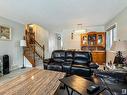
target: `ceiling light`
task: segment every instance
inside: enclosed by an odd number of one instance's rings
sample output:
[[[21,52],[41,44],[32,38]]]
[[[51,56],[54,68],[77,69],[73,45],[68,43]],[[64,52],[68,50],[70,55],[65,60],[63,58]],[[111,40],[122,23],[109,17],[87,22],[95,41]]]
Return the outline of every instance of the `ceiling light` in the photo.
[[[31,28],[35,25],[33,24],[29,24],[29,28],[30,26]]]
[[[77,24],[77,26],[75,30],[74,29],[74,33],[83,34],[81,33],[86,33],[86,28],[85,30],[82,24]]]

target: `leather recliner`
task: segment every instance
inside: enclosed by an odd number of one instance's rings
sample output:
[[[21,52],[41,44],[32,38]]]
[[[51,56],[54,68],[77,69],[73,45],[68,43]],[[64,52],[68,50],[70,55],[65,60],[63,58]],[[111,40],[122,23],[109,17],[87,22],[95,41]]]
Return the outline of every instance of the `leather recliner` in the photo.
[[[53,51],[52,54],[51,58],[46,68],[50,70],[58,71],[62,71],[63,69],[62,63],[63,64],[65,60],[65,51],[63,50],[55,50],[57,51]]]
[[[92,57],[90,52],[79,51],[75,51],[77,52],[74,52],[74,57],[73,62],[71,68],[71,74],[77,74],[75,75],[85,76],[89,77],[90,76],[92,72],[90,66],[91,61],[92,63]]]
[[[63,72],[67,72],[65,73],[69,74],[71,73],[71,66],[73,62],[74,57],[73,56],[74,51],[71,51],[67,50],[66,52],[65,50],[65,60],[63,64],[62,63],[63,68]]]

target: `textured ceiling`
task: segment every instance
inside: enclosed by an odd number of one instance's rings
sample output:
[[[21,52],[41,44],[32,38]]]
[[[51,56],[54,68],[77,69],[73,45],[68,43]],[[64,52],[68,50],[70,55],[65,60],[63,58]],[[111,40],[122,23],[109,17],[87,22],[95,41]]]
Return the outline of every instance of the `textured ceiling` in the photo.
[[[47,29],[49,30],[60,29],[65,28],[72,25],[80,23],[84,24],[87,26],[99,25],[103,25],[105,24],[114,17],[120,12],[127,6],[127,0],[0,0],[0,16],[16,21],[24,24],[31,23],[35,23],[43,26]]]

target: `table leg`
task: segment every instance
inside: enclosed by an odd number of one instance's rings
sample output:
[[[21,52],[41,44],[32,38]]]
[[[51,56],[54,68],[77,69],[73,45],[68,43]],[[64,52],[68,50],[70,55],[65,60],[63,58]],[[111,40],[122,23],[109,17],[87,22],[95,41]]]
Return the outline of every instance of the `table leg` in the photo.
[[[71,95],[67,86],[65,86],[65,87],[67,91],[68,95]]]
[[[65,89],[65,84],[61,84],[60,87],[60,89]]]
[[[71,90],[71,95],[73,95],[73,90]]]
[[[65,85],[65,87],[67,91],[68,95],[73,95],[73,91],[74,92],[71,88],[71,93],[69,90],[68,86]],[[82,94],[77,93],[80,95]]]

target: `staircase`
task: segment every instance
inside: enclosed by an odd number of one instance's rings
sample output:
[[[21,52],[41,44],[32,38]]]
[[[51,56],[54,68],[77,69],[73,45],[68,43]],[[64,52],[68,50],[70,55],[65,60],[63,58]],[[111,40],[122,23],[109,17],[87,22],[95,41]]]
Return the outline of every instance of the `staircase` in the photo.
[[[44,54],[45,48],[44,50],[44,45],[42,45],[37,41],[35,39],[35,31],[33,31],[32,27],[27,26],[26,31],[25,29],[25,34],[24,38],[26,41],[27,47],[24,48],[24,55],[32,65],[32,67],[37,67],[40,66],[38,67],[42,66],[42,65],[44,58]]]

